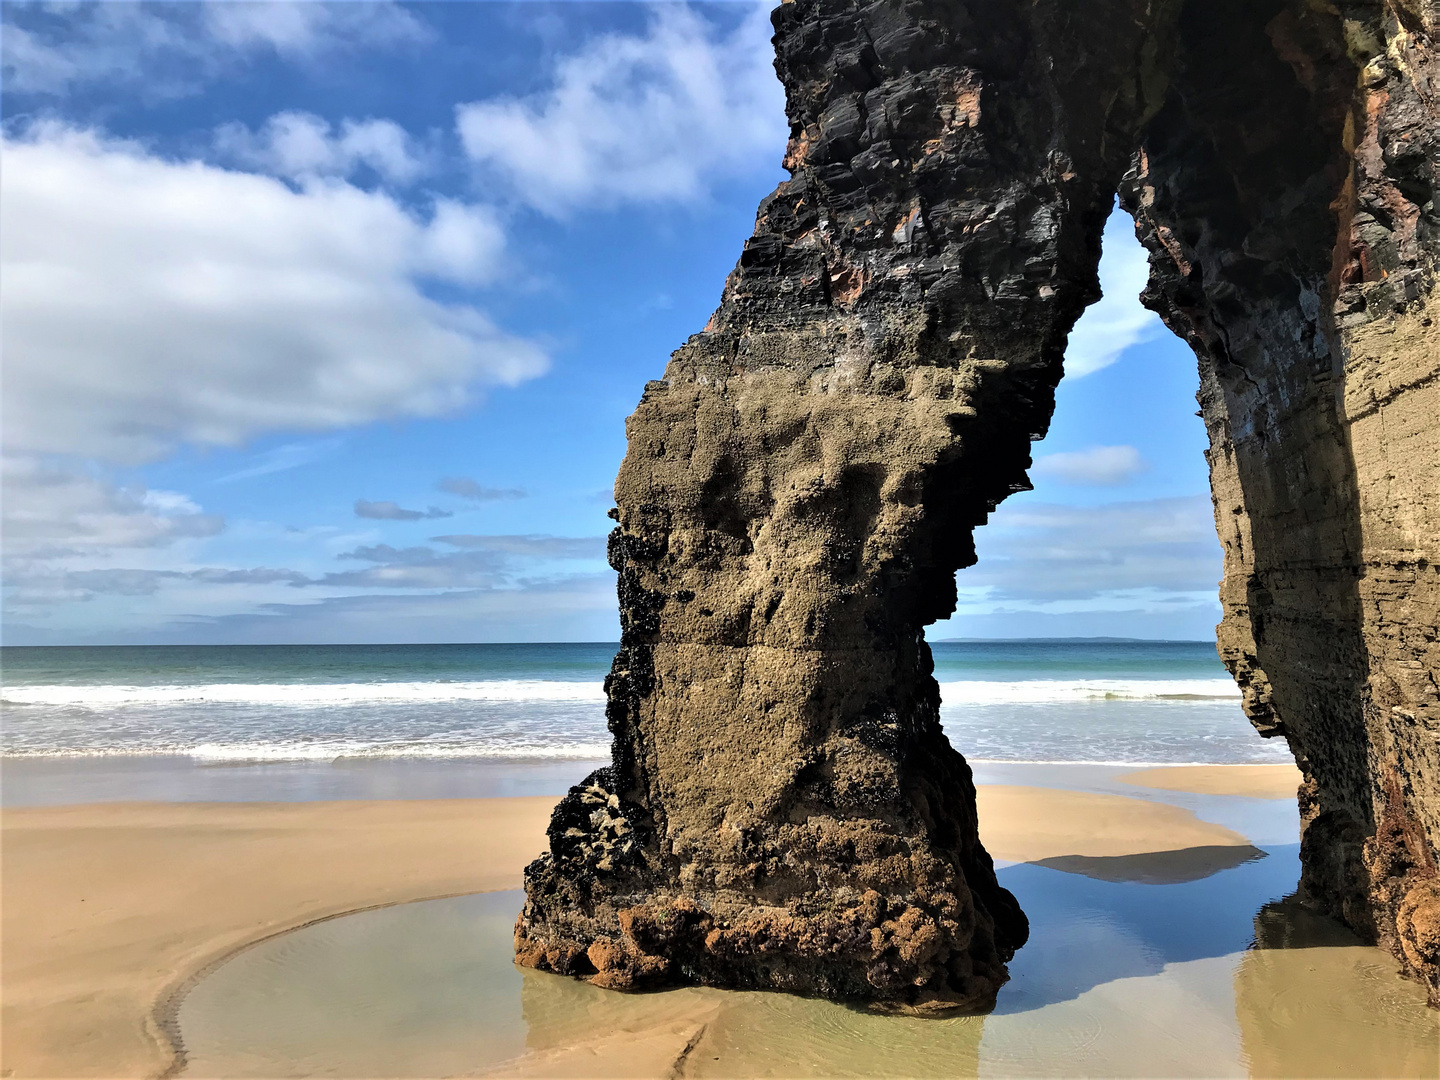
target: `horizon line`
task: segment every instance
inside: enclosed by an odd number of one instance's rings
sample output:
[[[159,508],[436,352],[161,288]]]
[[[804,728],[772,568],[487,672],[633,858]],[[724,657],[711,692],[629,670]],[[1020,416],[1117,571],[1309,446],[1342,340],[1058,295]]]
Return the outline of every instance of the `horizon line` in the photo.
[[[129,648],[333,648],[347,647],[364,648],[441,647],[575,645],[605,645],[619,648],[619,640],[592,639],[564,641],[460,641],[438,642],[211,642],[88,643],[0,644],[2,649]],[[1074,643],[1199,644],[1216,645],[1215,639],[1117,637],[1099,634],[1095,636],[976,637],[955,637],[927,640],[927,644],[971,644]]]

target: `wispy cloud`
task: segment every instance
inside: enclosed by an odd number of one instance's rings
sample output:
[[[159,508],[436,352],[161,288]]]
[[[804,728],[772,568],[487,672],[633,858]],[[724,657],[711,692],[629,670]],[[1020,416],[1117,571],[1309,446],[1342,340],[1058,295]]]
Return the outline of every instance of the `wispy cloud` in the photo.
[[[1091,374],[1114,364],[1127,349],[1167,332],[1157,316],[1140,305],[1138,298],[1148,279],[1148,255],[1135,237],[1132,218],[1117,208],[1106,222],[1103,240],[1103,252],[1099,269],[1103,298],[1086,310],[1071,332],[1065,355],[1064,368],[1066,377],[1075,378]]]
[[[80,86],[107,83],[153,99],[193,93],[259,53],[307,61],[341,50],[413,46],[433,39],[435,33],[410,10],[391,0],[369,0],[363,3],[275,0],[260,3],[205,0],[193,3],[102,2],[95,3],[5,4],[0,47],[5,87],[9,92],[60,95]]]
[[[357,517],[378,520],[411,521],[452,517],[452,512],[432,506],[423,511],[403,508],[393,501],[370,501],[358,498],[354,504],[354,511]]]
[[[344,444],[342,439],[327,439],[283,444],[254,456],[249,466],[213,479],[210,483],[216,485],[278,473],[307,465],[320,460],[337,451]]]
[[[6,585],[14,601],[25,607],[101,597],[141,597],[189,585],[222,586],[235,590],[236,603],[262,586],[325,590],[445,591],[459,589],[513,589],[540,588],[557,577],[558,564],[603,561],[605,545],[604,537],[560,537],[545,535],[469,535],[434,538],[460,550],[445,551],[424,545],[397,547],[387,544],[363,545],[338,555],[339,560],[367,564],[359,568],[314,574],[283,567],[200,567],[181,569],[159,567],[111,566],[72,569],[41,559],[15,559],[6,574]],[[164,529],[152,525],[153,533],[119,539],[133,548],[165,542]],[[91,554],[113,554],[119,547],[112,536],[110,548],[97,549]]]
[[[151,595],[167,582],[185,581],[216,585],[256,585],[283,584],[297,587],[310,584],[311,580],[307,575],[293,570],[270,568],[229,569],[212,567],[188,571],[113,568],[66,572],[56,580],[60,590],[82,594],[137,595]]]
[[[308,112],[286,111],[272,116],[258,132],[240,123],[231,121],[216,130],[215,149],[222,158],[250,168],[300,181],[324,177],[349,177],[363,167],[372,170],[382,181],[394,186],[408,186],[430,170],[429,155],[420,149],[408,133],[393,121],[373,118],[360,121],[344,119],[337,129],[328,121]]]
[[[521,499],[527,496],[526,490],[515,488],[493,488],[484,486],[471,478],[456,476],[441,479],[436,486],[437,490],[464,498],[476,501],[487,501]]]
[[[1036,459],[1029,473],[1036,479],[1051,479],[1068,484],[1086,486],[1119,486],[1127,483],[1149,468],[1148,464],[1136,448],[1128,445],[1114,446],[1097,446],[1083,450],[1042,455]]]
[[[252,612],[175,619],[146,633],[143,640],[194,642],[369,642],[392,643],[474,641],[615,641],[619,634],[613,574],[601,573],[569,576],[505,587],[411,594],[389,593],[331,597],[308,603],[265,603]],[[43,630],[31,632],[38,641]]]
[[[363,569],[328,574],[318,583],[333,586],[398,589],[435,589],[477,587],[512,587],[518,580],[518,575],[544,563],[599,560],[604,558],[605,542],[603,537],[572,538],[541,535],[467,535],[437,537],[433,540],[462,550],[446,552],[423,546],[397,548],[387,544],[361,546],[339,557],[374,564]]]
[[[956,582],[970,607],[1027,606],[1046,611],[1059,605],[1112,606],[1121,599],[1133,607],[1138,597],[1147,603],[1190,602],[1214,596],[1221,573],[1221,553],[1208,496],[1197,496],[1105,504],[1091,508],[1006,502],[976,534],[978,564],[961,572]]]
[[[432,541],[466,549],[534,558],[569,559],[600,559],[605,557],[607,539],[603,536],[587,537],[563,537],[544,535],[465,535],[432,536]]]

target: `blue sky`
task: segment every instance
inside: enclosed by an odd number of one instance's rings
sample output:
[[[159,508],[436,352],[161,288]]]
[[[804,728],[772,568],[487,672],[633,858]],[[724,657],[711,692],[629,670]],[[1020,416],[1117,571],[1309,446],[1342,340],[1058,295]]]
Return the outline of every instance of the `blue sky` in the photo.
[[[189,2],[5,4],[0,250],[3,261],[5,642],[50,643],[613,640],[618,635],[612,575],[602,559],[610,485],[624,451],[623,420],[671,351],[709,318],[763,196],[782,178],[783,98],[770,64],[768,7],[751,3]],[[981,563],[960,575],[960,609],[932,638],[1050,636],[1211,637],[1220,557],[1210,519],[1193,356],[1137,304],[1145,263],[1127,221],[1117,216],[1107,228],[1103,299],[1076,328],[1052,433],[1036,447],[1035,490],[1010,499],[977,535]]]

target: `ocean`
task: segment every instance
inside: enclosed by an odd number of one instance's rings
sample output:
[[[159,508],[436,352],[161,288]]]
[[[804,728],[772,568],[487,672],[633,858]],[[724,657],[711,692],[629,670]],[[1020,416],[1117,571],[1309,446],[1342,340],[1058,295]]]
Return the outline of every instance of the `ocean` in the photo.
[[[0,651],[3,720],[0,749],[6,759],[173,757],[214,764],[428,759],[559,763],[608,757],[602,682],[616,647],[608,643],[562,644],[59,647],[7,647]],[[1262,763],[1290,761],[1284,742],[1259,738],[1241,713],[1238,691],[1209,643],[1092,640],[933,642],[944,728],[953,745],[973,761],[1113,764]]]

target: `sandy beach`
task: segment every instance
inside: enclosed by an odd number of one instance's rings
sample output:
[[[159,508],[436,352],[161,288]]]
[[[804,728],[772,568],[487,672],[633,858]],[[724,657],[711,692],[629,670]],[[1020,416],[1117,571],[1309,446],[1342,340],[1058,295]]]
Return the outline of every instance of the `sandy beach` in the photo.
[[[337,915],[422,899],[520,888],[523,866],[541,850],[551,797],[284,803],[117,803],[6,809],[3,816],[4,1075],[154,1077],[176,1069],[175,1013],[184,992],[219,962],[258,941]],[[978,788],[982,837],[997,860],[1062,870],[1101,881],[1172,882],[1191,881],[1261,856],[1246,837],[1178,806],[1115,795],[1040,787],[989,785]],[[619,1025],[578,1044],[535,1048],[499,1071],[535,1075],[663,1075],[715,1009],[713,991],[694,991],[664,1001],[602,995]],[[1264,786],[1226,766],[1197,770],[1145,770],[1146,784],[1203,793],[1243,787],[1254,798]],[[569,981],[526,976],[527,998],[571,994]]]
[[[1187,792],[1201,794],[1266,799],[1294,799],[1302,777],[1298,768],[1291,764],[1214,766],[1210,765],[1172,766],[1149,768],[1123,774],[1116,778],[1122,783],[1159,790]]]
[[[250,942],[341,913],[427,898],[520,887],[523,866],[541,850],[552,798],[284,803],[120,803],[8,809],[0,816],[3,923],[3,1073],[11,1077],[141,1077],[162,1075],[175,1063],[166,1020],[171,999],[189,978]]]

